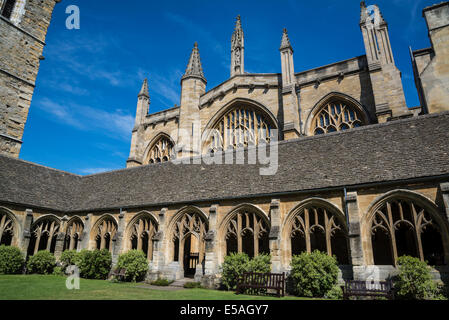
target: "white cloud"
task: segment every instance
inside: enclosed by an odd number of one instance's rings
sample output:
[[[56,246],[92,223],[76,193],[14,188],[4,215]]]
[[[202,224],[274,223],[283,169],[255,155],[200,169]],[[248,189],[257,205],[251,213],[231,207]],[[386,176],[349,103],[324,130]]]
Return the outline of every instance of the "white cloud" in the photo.
[[[39,109],[49,114],[57,121],[84,131],[97,131],[109,136],[122,140],[129,141],[134,122],[134,116],[123,113],[123,111],[119,109],[110,112],[88,106],[82,106],[74,104],[64,104],[57,103],[47,98],[44,98],[36,104]]]
[[[107,172],[115,170],[117,170],[117,168],[86,168],[82,169],[79,169],[78,172],[84,175],[91,175],[100,173]]]

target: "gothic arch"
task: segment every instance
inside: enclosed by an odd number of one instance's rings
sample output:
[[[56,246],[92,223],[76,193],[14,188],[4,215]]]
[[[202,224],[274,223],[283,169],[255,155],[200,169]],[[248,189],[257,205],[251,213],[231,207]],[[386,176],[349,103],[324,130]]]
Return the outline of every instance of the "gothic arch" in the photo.
[[[135,249],[143,251],[147,257],[148,261],[152,261],[153,257],[153,237],[158,230],[158,221],[154,214],[148,211],[141,211],[134,216],[130,221],[126,229],[126,239],[125,246],[126,250]]]
[[[218,247],[220,250],[218,257],[221,263],[225,256],[232,252],[242,252],[246,253],[250,256],[255,256],[261,253],[269,253],[269,234],[271,227],[271,222],[266,213],[260,207],[247,203],[243,203],[231,209],[225,216],[218,228],[218,239],[219,243]]]
[[[64,232],[65,234],[64,246],[64,250],[77,250],[82,239],[84,228],[84,223],[81,218],[82,217],[77,216],[73,216],[75,217],[70,218],[68,222],[66,224]]]
[[[338,92],[332,92],[327,94],[318,101],[312,109],[309,114],[306,121],[305,132],[307,135],[312,136],[316,134],[317,126],[315,122],[320,122],[317,118],[325,108],[333,102],[337,102],[339,105],[338,110],[334,109],[342,116],[336,118],[341,120],[341,123],[334,123],[331,120],[329,124],[324,123],[324,127],[329,128],[329,131],[338,131],[352,128],[356,126],[361,126],[369,124],[371,122],[368,114],[362,104],[357,100],[346,94]],[[344,121],[343,117],[345,117],[344,110],[352,110],[351,114],[347,113],[348,121]]]
[[[180,266],[187,276],[187,272],[195,272],[196,266],[203,264],[205,257],[205,237],[208,230],[208,217],[202,210],[194,206],[186,206],[178,211],[171,220],[168,226],[168,231],[169,249],[167,252],[169,261],[175,261],[179,262]]]
[[[282,249],[284,253],[284,264],[289,264],[291,260],[292,255],[302,252],[310,252],[317,250],[326,252],[330,255],[336,255],[339,264],[350,264],[349,256],[348,229],[344,213],[335,205],[325,199],[319,198],[310,198],[301,202],[292,209],[289,212],[284,220],[282,228]]]
[[[58,235],[61,231],[61,222],[60,218],[55,215],[51,214],[47,214],[40,217],[31,225],[31,239],[29,243],[28,252],[29,255],[33,255],[42,250],[46,250],[54,253],[56,245],[56,240]]]
[[[391,191],[376,198],[369,206],[362,227],[366,238],[368,257],[367,264],[387,264],[396,265],[398,257],[402,255],[416,256],[422,260],[427,260],[432,265],[448,264],[449,258],[449,226],[447,220],[443,217],[434,201],[419,193],[407,190],[400,189]]]
[[[155,135],[153,139],[149,142],[146,148],[144,153],[143,164],[148,164],[168,161],[173,158],[173,154],[175,145],[175,143],[171,136],[163,132],[159,132],[159,133]]]
[[[17,245],[18,240],[21,232],[21,227],[14,213],[10,210],[4,207],[0,207],[0,244],[9,245]]]
[[[102,249],[106,249],[112,252],[113,248],[113,242],[115,238],[118,228],[118,223],[116,219],[110,214],[104,214],[99,217],[92,228],[90,237],[91,241],[95,244],[90,246],[100,250]]]
[[[250,99],[242,98],[235,98],[220,109],[209,121],[202,134],[202,148],[203,152],[218,151],[227,150],[228,148],[245,147],[249,145],[257,144],[261,141],[269,142],[274,133],[271,130],[278,130],[278,122],[276,118],[268,108],[259,102]],[[226,129],[231,131],[230,136],[223,133]],[[238,133],[235,129],[235,123],[238,127]],[[279,133],[275,133],[277,139]]]

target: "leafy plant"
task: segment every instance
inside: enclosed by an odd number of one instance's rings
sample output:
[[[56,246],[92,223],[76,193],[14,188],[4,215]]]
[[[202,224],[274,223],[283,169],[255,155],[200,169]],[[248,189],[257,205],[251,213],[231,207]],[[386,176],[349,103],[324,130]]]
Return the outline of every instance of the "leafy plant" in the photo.
[[[126,269],[126,280],[134,282],[144,280],[149,268],[147,259],[144,253],[140,250],[131,250],[119,256],[117,267],[122,269],[122,268]]]
[[[56,260],[53,254],[46,250],[38,252],[34,255],[30,257],[27,267],[29,273],[36,274],[52,274],[54,269],[56,265]]]
[[[69,265],[76,265],[77,260],[79,257],[78,252],[75,250],[65,250],[61,255],[60,259],[59,259],[62,265],[62,270],[65,271]]]
[[[149,284],[153,285],[158,286],[168,286],[172,283],[174,282],[171,280],[163,279],[159,279],[154,281],[153,281]]]
[[[58,266],[54,268],[53,275],[58,276],[63,276],[65,275],[62,267],[58,267]]]
[[[328,255],[319,251],[315,251],[312,253],[303,253],[292,258],[291,271],[290,275],[292,279],[294,293],[299,296],[310,297],[324,297],[337,283],[339,271],[336,258]]]
[[[398,299],[417,300],[421,300],[442,299],[443,297],[436,283],[432,279],[430,272],[430,269],[426,262],[421,261],[420,259],[408,256],[403,256],[398,258],[399,272],[395,286],[396,296]]]
[[[199,282],[188,282],[184,284],[183,287],[189,289],[202,288],[201,283]]]
[[[106,279],[108,275],[111,268],[112,263],[112,259],[111,255],[109,251],[105,249],[101,250],[95,250],[93,251],[83,250],[77,254],[76,263],[80,271],[80,275],[82,278],[93,279]]]
[[[23,255],[19,248],[10,246],[6,246],[2,245],[0,248],[0,274],[17,274],[21,272],[25,262]]]
[[[224,262],[221,267],[222,278],[221,279],[222,284],[229,290],[235,289],[239,279],[242,277],[243,273],[248,272],[266,273],[271,271],[271,259],[270,255],[265,254],[261,254],[252,259],[249,258],[247,254],[243,253],[232,253],[224,258]]]
[[[338,300],[342,300],[343,298],[343,291],[341,287],[337,285],[336,285],[330,289],[325,295],[324,297],[327,299]]]

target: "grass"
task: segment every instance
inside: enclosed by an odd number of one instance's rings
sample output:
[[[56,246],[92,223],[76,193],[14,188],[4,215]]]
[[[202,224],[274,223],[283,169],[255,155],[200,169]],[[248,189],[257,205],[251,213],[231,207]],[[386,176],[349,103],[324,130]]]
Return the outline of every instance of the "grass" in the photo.
[[[296,300],[302,298],[292,297],[287,297],[281,298],[258,296],[237,295],[233,292],[202,289],[194,289],[171,291],[167,291],[145,288],[143,284],[129,283],[114,283],[109,281],[99,280],[92,280],[80,279],[80,290],[68,290],[65,285],[66,278],[61,276],[23,275],[0,275],[0,300]]]

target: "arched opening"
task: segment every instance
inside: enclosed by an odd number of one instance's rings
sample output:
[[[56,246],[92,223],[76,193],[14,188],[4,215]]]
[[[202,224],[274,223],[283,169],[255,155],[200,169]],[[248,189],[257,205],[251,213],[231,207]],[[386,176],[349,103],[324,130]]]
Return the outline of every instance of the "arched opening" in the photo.
[[[14,223],[12,219],[5,213],[1,211],[0,212],[0,245],[4,245],[9,246],[13,243],[12,242],[14,234]]]
[[[420,202],[413,199],[412,196],[402,196],[398,195],[397,197],[392,196],[378,205],[374,206],[375,210],[371,223],[372,242],[371,242],[375,264],[391,264],[396,265],[398,257],[406,255],[419,258],[423,261],[427,260],[432,265],[441,265],[445,263],[444,258],[444,247],[441,235],[439,231],[441,229],[433,215]]]
[[[226,255],[232,252],[239,253],[245,253],[251,258],[263,253],[269,253],[269,225],[262,213],[261,213],[255,208],[247,206],[242,206],[241,208],[236,210],[230,214],[229,218],[225,223],[223,227],[225,231],[224,236],[227,248]]]
[[[110,235],[108,232],[104,237],[105,244],[104,249],[105,249],[109,251],[110,251],[110,248],[112,248],[111,244],[111,240],[112,240]]]
[[[184,274],[185,277],[194,277],[198,263],[199,265],[200,258],[200,246],[199,239],[195,235],[189,234],[184,238],[184,256],[183,260]]]
[[[356,128],[368,124],[369,122],[368,118],[360,104],[352,98],[343,94],[333,93],[328,96],[318,103],[314,109],[313,118],[311,114],[309,122],[309,135],[317,135]]]
[[[326,253],[332,256],[335,255],[339,264],[349,264],[349,250],[347,228],[344,220],[339,217],[340,214],[328,204],[312,201],[308,204],[302,205],[293,215],[291,219],[290,225],[287,229],[291,240],[291,255],[297,255],[306,252],[310,253],[316,250]]]
[[[28,254],[33,255],[42,250],[47,250],[54,254],[56,245],[56,239],[58,234],[60,230],[60,224],[56,217],[48,216],[49,217],[44,217],[36,221],[32,226],[31,238],[28,249]]]
[[[143,251],[148,260],[152,262],[153,254],[153,238],[157,230],[157,224],[152,216],[148,213],[144,213],[137,216],[137,218],[134,218],[130,225],[131,228],[130,235],[131,248],[134,249]]]
[[[213,153],[225,150],[234,149],[268,143],[275,137],[277,126],[276,121],[272,115],[267,110],[248,101],[233,102],[232,107],[224,107],[225,111],[220,113],[211,120],[212,125],[208,125],[203,137],[203,141],[204,151],[208,153]]]
[[[64,250],[77,250],[78,248],[78,243],[84,229],[84,225],[80,218],[75,218],[68,222],[68,224],[66,230],[66,236],[64,246]]]
[[[101,250],[106,249],[112,253],[113,249],[113,241],[115,236],[117,232],[117,224],[112,216],[106,215],[99,219],[99,220],[96,224],[96,228],[93,228],[95,242],[97,250]]]
[[[157,163],[166,162],[173,158],[174,152],[174,143],[168,135],[164,134],[159,134],[154,140],[151,144],[146,154],[145,164],[150,164]]]

